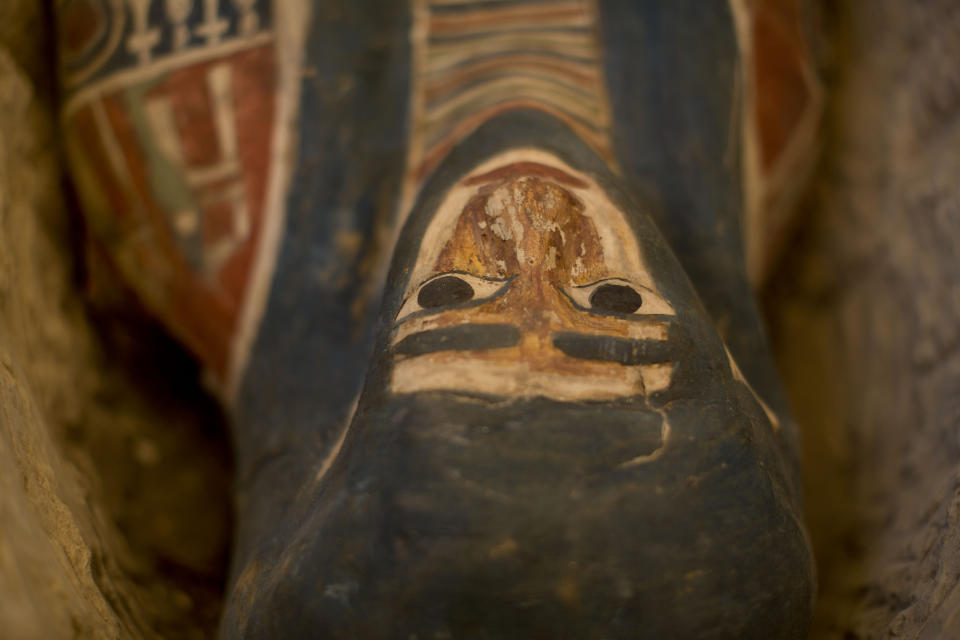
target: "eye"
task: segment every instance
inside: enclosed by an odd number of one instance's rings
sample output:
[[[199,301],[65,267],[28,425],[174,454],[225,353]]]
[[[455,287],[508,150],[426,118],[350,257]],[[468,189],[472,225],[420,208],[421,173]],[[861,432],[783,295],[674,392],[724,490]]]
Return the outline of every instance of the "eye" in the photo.
[[[474,296],[473,287],[460,277],[448,275],[433,280],[425,284],[420,290],[417,296],[417,302],[422,308],[427,309],[458,304],[471,300]]]
[[[605,283],[595,289],[589,296],[589,302],[592,309],[623,314],[631,314],[641,307],[643,300],[642,296],[634,289],[627,285]]]
[[[491,279],[458,272],[437,274],[414,289],[404,303],[397,317],[398,321],[414,313],[425,311],[438,312],[448,308],[481,303],[496,297],[505,291],[509,283],[509,279]]]
[[[652,289],[618,278],[609,278],[592,284],[566,289],[565,292],[579,309],[601,314],[620,315],[674,315],[674,311],[670,304]]]

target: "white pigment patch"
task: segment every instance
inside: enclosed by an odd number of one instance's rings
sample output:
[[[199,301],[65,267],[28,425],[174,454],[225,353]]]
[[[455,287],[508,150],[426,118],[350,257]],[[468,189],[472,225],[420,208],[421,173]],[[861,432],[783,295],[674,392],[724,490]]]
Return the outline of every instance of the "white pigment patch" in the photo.
[[[556,265],[557,251],[556,247],[551,245],[548,249],[546,258],[545,265],[546,270],[552,270],[556,269],[557,263]]]

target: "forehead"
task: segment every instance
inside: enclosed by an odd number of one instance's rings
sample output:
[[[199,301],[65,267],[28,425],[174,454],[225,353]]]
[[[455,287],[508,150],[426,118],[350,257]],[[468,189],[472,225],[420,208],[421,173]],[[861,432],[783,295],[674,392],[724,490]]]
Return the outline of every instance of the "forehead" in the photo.
[[[500,182],[531,176],[555,184],[574,195],[583,205],[583,215],[589,218],[597,233],[605,265],[610,272],[652,289],[654,284],[639,248],[635,234],[624,215],[592,177],[576,170],[551,153],[531,148],[517,148],[498,154],[477,165],[451,187],[439,205],[424,234],[410,280],[410,288],[434,274],[438,259],[453,235],[468,203],[480,190]]]

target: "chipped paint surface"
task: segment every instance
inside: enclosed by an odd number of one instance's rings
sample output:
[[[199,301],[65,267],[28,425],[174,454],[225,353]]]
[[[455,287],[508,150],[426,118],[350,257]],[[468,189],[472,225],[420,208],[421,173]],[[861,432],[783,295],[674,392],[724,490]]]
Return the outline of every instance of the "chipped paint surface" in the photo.
[[[673,369],[662,362],[624,364],[605,357],[570,356],[555,345],[555,335],[573,333],[602,341],[612,338],[666,342],[673,308],[659,293],[641,254],[632,228],[591,177],[576,171],[550,154],[530,148],[505,152],[480,165],[450,191],[424,236],[405,302],[398,315],[393,345],[447,327],[504,324],[518,328],[521,336],[515,345],[487,349],[465,345],[396,358],[391,387],[397,393],[444,389],[512,396],[538,395],[560,399],[606,399],[664,390],[669,384]],[[468,306],[456,304],[422,307],[423,293],[443,276],[466,282],[473,293]],[[638,309],[627,312],[608,313],[591,305],[592,293],[605,286],[637,293]]]
[[[112,266],[152,312],[198,356],[229,401],[242,374],[266,304],[285,218],[299,103],[304,29],[311,4],[305,0],[275,2],[268,0],[61,0],[58,4],[63,125],[69,164],[94,238]]]

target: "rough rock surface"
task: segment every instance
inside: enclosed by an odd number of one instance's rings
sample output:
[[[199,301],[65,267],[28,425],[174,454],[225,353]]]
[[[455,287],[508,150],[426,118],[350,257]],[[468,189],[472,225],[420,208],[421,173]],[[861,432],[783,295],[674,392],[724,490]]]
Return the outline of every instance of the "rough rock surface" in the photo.
[[[170,344],[147,328],[95,333],[79,287],[81,274],[73,249],[81,229],[67,213],[52,115],[51,72],[45,14],[36,0],[6,0],[0,6],[0,243],[0,624],[2,637],[16,639],[152,637],[201,637],[210,633],[217,617],[229,518],[227,459],[218,415],[198,392],[189,360],[160,356]],[[127,379],[137,367],[117,364],[141,357],[137,383]]]
[[[960,638],[960,258],[960,5],[950,0],[917,2],[848,0],[826,4],[832,53],[828,65],[829,106],[823,163],[803,215],[805,225],[766,300],[775,346],[804,436],[809,520],[820,566],[820,604],[814,631],[815,638]]]

